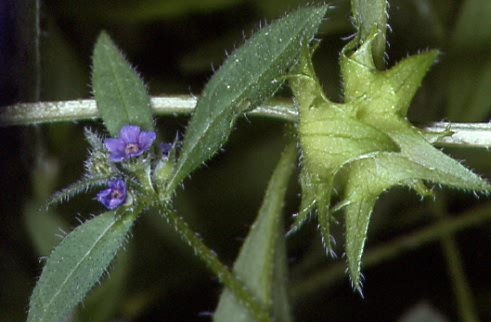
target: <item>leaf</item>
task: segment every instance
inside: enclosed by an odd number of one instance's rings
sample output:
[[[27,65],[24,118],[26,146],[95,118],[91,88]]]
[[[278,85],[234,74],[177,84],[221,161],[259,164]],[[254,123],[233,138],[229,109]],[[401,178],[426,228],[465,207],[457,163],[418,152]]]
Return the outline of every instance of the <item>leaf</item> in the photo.
[[[319,108],[313,108],[306,113],[301,113],[301,119],[298,130],[302,141],[302,146],[304,150],[304,158],[309,167],[315,168],[317,172],[323,172],[323,177],[330,177],[337,172],[342,165],[367,154],[381,150],[397,151],[399,149],[395,142],[386,134],[371,125],[365,124],[347,114],[345,110],[341,110],[337,105],[332,103],[327,106],[322,106]]]
[[[440,184],[452,186],[460,189],[484,192],[490,191],[491,187],[487,182],[457,161],[434,147],[426,141],[418,129],[408,125],[404,126],[404,120],[399,123],[394,122],[394,127],[384,124],[384,122],[379,122],[379,126],[384,127],[393,140],[398,143],[401,148],[400,154],[419,165],[424,167],[432,171],[432,175],[426,180],[440,179],[436,181]]]
[[[377,35],[372,48],[372,52],[375,63],[378,69],[383,69],[385,65],[384,60],[384,56],[386,44],[386,40],[387,20],[388,16],[387,9],[387,0],[351,0],[351,4],[355,25],[358,31],[359,43],[364,43],[369,38],[374,29]]]
[[[373,126],[359,121],[353,106],[349,105],[330,102],[322,93],[322,89],[315,75],[311,60],[312,53],[304,50],[296,72],[302,76],[294,76],[289,80],[299,106],[299,115],[300,121],[298,127],[299,136],[303,154],[303,166],[301,174],[302,196],[301,208],[289,233],[296,231],[308,217],[311,210],[317,210],[317,214],[324,247],[328,253],[332,253],[330,230],[331,213],[330,206],[334,177],[343,165],[381,150],[392,151],[398,151],[399,147],[389,136]],[[345,97],[347,101],[353,99],[357,104],[362,100],[351,97],[355,95],[347,90]],[[350,80],[359,81],[356,77],[351,76]],[[348,65],[350,71],[355,68]],[[363,46],[358,50],[364,50]],[[359,77],[365,74],[360,73]]]
[[[377,70],[373,57],[372,47],[377,34],[372,31],[361,45],[350,43],[343,49],[340,61],[344,87],[344,104],[331,103],[325,96],[315,75],[309,55],[302,55],[298,70],[301,77],[292,77],[291,86],[299,106],[299,120],[298,131],[303,154],[302,185],[302,206],[299,218],[294,223],[294,230],[307,218],[304,209],[313,208],[317,210],[319,224],[325,248],[330,251],[329,228],[331,213],[331,194],[335,194],[333,184],[335,180],[344,191],[344,198],[333,210],[344,209],[346,214],[346,250],[349,271],[354,287],[361,291],[360,279],[361,261],[371,213],[378,196],[386,190],[396,185],[408,186],[423,196],[431,194],[424,181],[469,190],[490,193],[491,186],[477,175],[432,146],[427,140],[429,136],[409,123],[406,115],[412,99],[438,53],[432,50],[404,59],[389,70]]]
[[[84,297],[87,293],[100,279],[116,254],[123,244],[134,220],[134,216],[119,217],[115,211],[105,213],[90,220],[79,226],[68,235],[53,251],[47,261],[32,294],[29,307],[28,322],[57,322],[63,320]]]
[[[372,158],[356,160],[349,164],[346,171],[348,178],[345,198],[342,202],[346,213],[346,250],[350,275],[355,288],[360,289],[360,275],[361,259],[366,238],[370,216],[376,200],[381,193],[395,185],[404,185],[412,188],[422,195],[428,194],[428,190],[424,187],[423,180],[467,190],[482,191],[489,191],[490,187],[485,181],[456,161],[436,149],[427,142],[423,133],[408,122],[406,116],[410,103],[427,71],[438,54],[436,51],[430,51],[406,58],[390,69],[382,72],[374,70],[371,50],[372,38],[370,38],[351,55],[344,49],[341,61],[342,72],[345,83],[345,100],[355,107],[359,121],[374,128],[388,136],[399,148],[399,153],[388,153],[388,149],[380,149],[381,153]]]
[[[145,87],[142,81],[123,56],[116,46],[105,32],[102,32],[98,38],[94,50],[93,60],[92,83],[93,92],[97,103],[97,108],[110,135],[117,137],[122,126],[130,124],[139,126],[144,130],[153,130],[152,112],[150,100]]]
[[[67,201],[71,198],[79,194],[84,193],[96,187],[107,185],[107,182],[110,177],[106,176],[99,176],[95,177],[86,177],[51,195],[46,202],[46,207],[49,207],[53,205],[62,203]]]
[[[86,128],[85,131],[85,138],[88,143],[90,147],[87,159],[84,162],[85,173],[84,174],[84,178],[89,180],[94,178],[103,177],[109,178],[114,176],[119,175],[118,171],[114,164],[110,159],[108,151],[105,147],[103,143],[103,138],[99,137],[97,134]]]
[[[259,214],[248,235],[241,249],[238,257],[234,265],[234,272],[248,287],[263,305],[272,312],[273,321],[292,321],[289,310],[286,285],[287,273],[285,240],[283,229],[282,209],[288,182],[294,169],[296,155],[294,144],[290,144],[285,150],[273,174],[267,189]],[[214,315],[214,322],[228,321],[241,322],[252,321],[249,311],[237,300],[229,290],[225,289],[221,297],[216,311]]]
[[[130,258],[132,253],[130,248],[130,252],[127,250],[118,254],[113,263],[110,278],[106,278],[98,287],[85,298],[83,306],[78,313],[79,319],[80,321],[101,322],[111,321],[115,314],[121,307],[120,303],[126,288],[130,267]]]
[[[416,190],[421,194],[428,192],[421,189],[421,181],[424,180],[457,188],[490,192],[491,188],[486,182],[454,160],[435,149],[425,142],[435,153],[426,148],[421,154],[432,153],[427,157],[433,160],[431,165],[426,164],[412,154],[410,158],[400,153],[383,152],[374,157],[355,161],[349,164],[347,171],[348,177],[345,189],[345,196],[342,202],[346,216],[346,251],[350,275],[355,288],[360,288],[360,271],[362,254],[367,235],[369,220],[375,203],[379,195],[391,187],[398,185],[407,186]],[[422,145],[414,140],[410,143],[416,149]],[[436,153],[440,153],[439,157]]]
[[[179,159],[174,172],[167,186],[167,191],[173,191],[181,181],[200,165],[214,155],[226,141],[234,125],[236,119],[244,113],[254,108],[263,101],[272,96],[282,83],[281,78],[295,65],[302,50],[304,44],[311,40],[323,19],[327,6],[302,8],[280,19],[259,31],[241,47],[228,57],[223,65],[207,84],[197,104],[195,112],[192,117],[188,126]]]
[[[302,192],[300,208],[298,213],[294,215],[294,221],[287,234],[288,237],[298,231],[305,222],[310,219],[312,212],[315,207],[316,201],[316,197],[314,189],[311,188],[313,184],[309,174],[305,167],[302,167],[300,171],[299,180],[301,187]]]
[[[411,102],[424,77],[435,60],[439,51],[432,50],[408,57],[399,62],[390,69],[383,71],[376,71],[372,56],[372,47],[375,35],[370,38],[353,53],[350,52],[350,43],[343,49],[340,62],[343,79],[345,83],[344,94],[345,98],[345,102],[353,104],[358,113],[370,117],[377,114],[392,115],[396,114],[400,117],[406,117],[407,112]]]
[[[302,192],[307,198],[303,203],[308,202],[314,195],[322,241],[327,253],[332,254],[332,245],[330,233],[330,223],[331,219],[330,204],[334,177],[343,165],[358,159],[366,157],[372,153],[382,150],[387,151],[399,151],[398,146],[389,136],[373,127],[363,123],[349,116],[343,111],[338,111],[336,105],[329,103],[329,107],[325,106],[310,109],[307,113],[301,113],[301,120],[298,128],[303,150],[304,166],[310,174],[310,187],[302,186]],[[297,228],[306,216],[302,214],[294,224]]]

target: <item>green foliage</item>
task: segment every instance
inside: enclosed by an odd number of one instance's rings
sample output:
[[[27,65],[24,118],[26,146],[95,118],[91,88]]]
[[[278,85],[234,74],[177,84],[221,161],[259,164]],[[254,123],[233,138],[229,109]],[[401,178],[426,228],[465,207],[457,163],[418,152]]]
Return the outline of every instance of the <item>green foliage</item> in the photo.
[[[46,203],[47,207],[65,202],[67,202],[71,198],[77,195],[88,191],[94,188],[99,187],[106,185],[108,179],[107,176],[100,176],[98,177],[84,178],[55,193],[49,197]]]
[[[49,257],[31,297],[28,321],[60,321],[66,317],[100,279],[123,244],[130,229],[142,206],[148,207],[149,200],[144,200],[146,191],[152,190],[150,179],[150,164],[148,159],[135,163],[123,164],[120,169],[112,163],[100,137],[87,129],[85,135],[90,147],[89,155],[85,163],[85,174],[84,178],[53,195],[48,201],[48,205],[66,200],[71,197],[97,186],[106,185],[115,175],[124,177],[131,173],[131,196],[125,196],[128,207],[122,207],[123,211],[111,211],[94,218],[79,226],[56,247]],[[98,109],[108,130],[112,135],[117,136],[122,126],[130,124],[140,126],[145,129],[153,129],[152,117],[149,97],[143,84],[106,34],[102,33],[95,45],[93,67],[93,87]],[[115,280],[105,288],[114,294],[120,293],[122,285]],[[102,321],[114,307],[114,303],[101,310],[94,310]],[[136,200],[138,190],[143,190],[138,195],[142,200]],[[119,275],[124,276],[124,269]]]
[[[123,252],[119,252],[112,265],[110,276],[102,281],[101,285],[88,294],[79,310],[79,321],[82,322],[86,321],[95,322],[106,322],[115,316],[117,311],[120,310],[121,300],[125,292],[130,271],[132,248],[130,247]]]
[[[285,150],[272,176],[257,218],[243,244],[238,257],[234,265],[234,272],[245,284],[272,315],[275,321],[291,321],[287,296],[287,281],[286,248],[283,230],[282,209],[288,183],[294,168],[296,155],[295,146],[291,143]],[[228,321],[245,322],[252,320],[249,312],[234,296],[229,290],[225,289],[220,298],[219,303],[214,315],[214,322]]]
[[[79,226],[68,235],[64,239],[52,252],[32,293],[27,322],[51,322],[60,321],[67,317],[76,304],[83,300],[88,291],[99,281],[114,257],[125,241],[129,230],[134,220],[133,216],[122,216],[113,211],[101,215],[90,220]]]
[[[214,155],[226,141],[238,117],[254,108],[266,99],[272,96],[281,85],[285,74],[295,65],[302,50],[300,44],[310,41],[313,37],[324,17],[327,6],[302,8],[275,22],[259,31],[241,47],[229,56],[222,66],[213,76],[204,89],[198,101],[196,109],[188,126],[179,159],[177,163],[175,172],[169,181],[168,190],[173,191],[181,181],[204,162]]]
[[[300,113],[298,130],[303,153],[304,170],[302,177],[303,199],[301,213],[295,224],[294,229],[307,217],[301,214],[310,208],[317,208],[322,237],[327,251],[331,250],[329,223],[332,215],[331,202],[335,178],[342,183],[342,199],[335,209],[346,209],[346,251],[350,275],[355,288],[360,288],[360,271],[363,249],[367,234],[369,219],[376,200],[381,193],[395,185],[409,186],[423,196],[429,193],[423,181],[446,185],[466,190],[489,191],[491,187],[482,179],[452,159],[430,145],[423,132],[410,124],[406,118],[408,107],[426,72],[437,55],[434,50],[407,58],[388,70],[378,72],[373,60],[372,45],[375,38],[373,34],[356,49],[356,40],[346,46],[342,53],[341,68],[344,84],[344,104],[333,103],[325,98],[313,72],[309,53],[305,53],[298,70],[299,75],[292,78],[291,85],[299,104]]]
[[[381,70],[385,65],[384,58],[386,43],[386,39],[387,21],[388,17],[387,8],[388,5],[387,0],[351,0],[351,7],[353,14],[354,21],[357,31],[357,36],[360,40],[362,42],[366,41],[374,30],[376,31],[377,35],[373,42],[372,47],[374,63]]]
[[[93,93],[97,103],[98,110],[110,135],[114,137],[118,135],[122,126],[130,124],[139,126],[144,130],[153,130],[152,112],[149,98],[145,86],[137,74],[130,66],[118,49],[105,32],[102,32],[99,37],[94,48],[93,60],[92,83]]]
[[[107,184],[107,179],[122,178],[128,189],[128,198],[120,210],[105,213],[82,224],[66,237],[49,257],[31,297],[28,321],[59,321],[71,315],[75,321],[106,321],[114,317],[130,275],[128,254],[120,254],[109,279],[88,296],[90,289],[99,282],[128,236],[133,223],[142,210],[157,210],[177,234],[207,266],[224,287],[213,321],[291,321],[287,277],[286,248],[281,215],[288,182],[294,170],[296,146],[289,143],[272,176],[257,218],[241,248],[232,271],[220,261],[219,256],[207,246],[202,237],[210,233],[196,234],[184,220],[190,218],[177,202],[173,203],[175,188],[193,171],[212,157],[226,142],[238,118],[275,94],[287,78],[296,97],[293,105],[276,104],[275,109],[288,117],[281,119],[295,122],[301,157],[300,183],[302,190],[300,210],[289,233],[296,232],[311,215],[316,215],[325,250],[334,254],[331,224],[337,211],[343,211],[346,225],[345,249],[350,277],[355,288],[361,291],[361,268],[416,243],[449,234],[448,230],[430,234],[422,231],[417,238],[410,238],[362,260],[373,208],[380,195],[397,185],[415,190],[421,196],[432,195],[431,184],[488,193],[491,188],[484,180],[431,145],[436,137],[450,136],[453,132],[426,133],[407,121],[408,109],[424,77],[438,55],[437,51],[428,51],[406,58],[388,70],[383,70],[387,23],[387,1],[351,0],[354,22],[359,34],[341,52],[340,66],[343,83],[343,103],[335,103],[326,97],[314,70],[309,46],[323,19],[328,6],[310,6],[289,14],[261,30],[230,56],[206,86],[187,129],[182,150],[176,139],[169,154],[155,153],[157,149],[119,163],[112,162],[100,136],[90,131],[85,133],[90,146],[83,178],[49,198],[48,204],[59,202],[98,186]],[[143,83],[107,35],[102,33],[95,46],[93,65],[93,88],[99,112],[109,133],[116,137],[124,124],[136,124],[147,130],[154,129],[150,101]],[[474,81],[470,84],[449,81],[448,102],[458,116],[465,105],[468,118],[488,114],[490,72],[488,51],[480,54],[487,59],[472,61],[474,68],[458,65],[451,71]],[[111,18],[145,21],[192,12],[228,7],[232,4],[222,0],[180,2],[147,0],[137,3],[128,3],[113,11]],[[478,51],[487,46],[489,30],[480,26],[491,8],[485,0],[466,0],[462,8],[450,46],[452,58],[468,48]],[[47,190],[51,191],[54,181],[42,176],[44,169],[36,169],[35,197],[23,207],[28,230],[39,253],[46,254],[56,240],[49,234],[64,222],[55,212],[43,217],[35,211]],[[238,185],[230,190],[228,184],[240,183],[246,177],[251,186],[257,187],[257,165],[274,152],[264,135],[258,135],[264,150],[255,146],[253,156],[248,152],[237,168],[243,173],[219,184],[225,194],[209,189],[211,194],[229,207],[237,194],[249,204],[249,198]],[[198,273],[186,263],[171,267],[180,274],[164,274],[158,269],[162,280],[138,274],[152,283],[153,290],[133,293],[123,306],[139,310],[158,302],[161,294],[171,289],[173,283],[189,287]],[[214,235],[222,226],[229,228],[227,218],[200,209],[198,227],[206,221]],[[307,271],[309,261],[320,262],[314,253],[301,256],[300,284],[311,276]],[[322,32],[323,36],[348,24],[342,13]],[[309,292],[319,288],[319,274],[312,274]],[[332,266],[333,276],[343,276],[344,264]],[[264,11],[278,8],[265,2],[257,3]],[[177,251],[166,235],[166,251]],[[185,208],[192,209],[194,200],[185,199]],[[203,199],[206,205],[214,203],[205,192]],[[78,311],[74,307],[83,300],[85,305]],[[134,321],[134,313],[121,318]],[[111,9],[113,5],[101,4],[99,8]],[[232,220],[239,221],[239,209]],[[161,256],[165,262],[176,258]]]

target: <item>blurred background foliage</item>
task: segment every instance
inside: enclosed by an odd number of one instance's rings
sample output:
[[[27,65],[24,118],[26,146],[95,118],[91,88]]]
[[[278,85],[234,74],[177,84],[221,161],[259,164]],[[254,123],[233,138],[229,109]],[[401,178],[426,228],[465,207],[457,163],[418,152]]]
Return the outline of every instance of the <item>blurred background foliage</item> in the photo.
[[[0,98],[3,105],[19,101],[60,100],[90,97],[90,61],[96,36],[103,29],[107,31],[144,78],[152,95],[169,94],[199,94],[212,72],[234,48],[262,24],[306,2],[299,0],[81,0],[77,1],[55,0],[6,0],[0,7],[0,57],[2,64]],[[378,201],[370,228],[364,273],[364,298],[353,292],[344,269],[342,216],[334,229],[334,237],[338,244],[338,259],[327,258],[321,248],[315,222],[311,222],[295,236],[288,240],[292,303],[296,321],[436,321],[457,321],[466,309],[471,316],[487,319],[490,313],[491,251],[489,230],[491,207],[490,199],[436,188],[436,200],[421,200],[406,189],[393,189]],[[25,321],[29,296],[42,267],[42,260],[63,234],[102,209],[94,200],[92,192],[46,212],[37,211],[50,194],[81,176],[87,145],[83,140],[83,128],[87,126],[103,131],[102,124],[81,122],[76,124],[41,125],[37,127],[0,129],[3,146],[1,161],[0,272],[0,321]],[[441,49],[440,59],[426,79],[410,110],[410,119],[418,124],[442,120],[473,122],[488,121],[491,113],[491,2],[487,0],[394,0],[389,3],[388,66],[411,53],[430,48]],[[73,315],[73,321],[210,321],[222,287],[158,216],[145,215],[140,218],[129,244],[113,265],[110,274]],[[285,142],[280,121],[253,118],[241,120],[223,152],[197,171],[178,194],[174,204],[180,213],[226,263],[231,265],[260,205],[265,187]],[[338,60],[338,52],[354,32],[350,19],[349,1],[335,0],[319,35],[323,41],[314,58],[317,72],[330,98],[341,100]],[[489,150],[446,149],[453,155],[489,179],[491,167]],[[161,137],[172,141],[176,131],[184,132],[187,117],[157,119]],[[298,208],[299,186],[292,182],[285,210],[288,221]],[[457,220],[455,234],[445,234],[442,227]],[[388,258],[375,257],[383,248],[397,250]],[[428,230],[432,238],[410,240]],[[285,89],[280,95],[289,96]]]

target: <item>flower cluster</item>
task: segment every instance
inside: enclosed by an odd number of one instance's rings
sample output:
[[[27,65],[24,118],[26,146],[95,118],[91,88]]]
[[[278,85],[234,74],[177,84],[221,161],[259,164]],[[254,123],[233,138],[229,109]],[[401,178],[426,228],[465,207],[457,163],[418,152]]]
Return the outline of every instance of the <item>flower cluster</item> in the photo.
[[[121,162],[128,159],[137,157],[141,155],[149,149],[156,137],[155,131],[142,131],[140,127],[136,125],[125,125],[120,129],[119,137],[113,138],[108,138],[104,140],[104,145],[110,153],[109,158],[112,162]],[[97,194],[97,200],[103,204],[107,209],[114,209],[126,203],[128,193],[126,184],[124,180],[120,178],[116,178],[107,182],[108,188],[102,191]],[[166,161],[169,155],[175,144],[162,143],[161,146],[163,157]]]

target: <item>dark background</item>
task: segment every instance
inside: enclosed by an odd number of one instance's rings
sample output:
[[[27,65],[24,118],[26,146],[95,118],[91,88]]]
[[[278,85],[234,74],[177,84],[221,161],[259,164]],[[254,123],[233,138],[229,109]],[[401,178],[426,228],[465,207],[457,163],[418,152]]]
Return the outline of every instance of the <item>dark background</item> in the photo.
[[[106,30],[145,80],[152,95],[167,94],[199,94],[204,85],[229,52],[263,23],[297,7],[302,1],[244,0],[146,0],[136,1],[58,0],[42,1],[37,11],[35,1],[2,0],[0,6],[0,104],[7,105],[23,101],[58,100],[90,97],[90,66],[93,46],[99,31]],[[24,127],[0,128],[2,152],[0,158],[0,321],[23,321],[26,317],[29,296],[42,267],[41,257],[47,255],[63,233],[71,230],[79,221],[102,211],[91,194],[74,198],[71,202],[46,212],[36,212],[47,196],[81,176],[87,146],[83,139],[83,128],[89,126],[103,131],[102,125],[94,121]],[[460,320],[446,257],[439,242],[419,244],[391,259],[366,267],[363,298],[352,290],[346,274],[328,283],[323,280],[299,291],[306,280],[335,266],[336,260],[325,257],[314,221],[288,241],[293,304],[295,321],[394,321],[406,314],[416,314],[423,303],[427,311],[438,312],[450,321]],[[439,62],[428,75],[410,111],[410,119],[418,124],[445,119],[455,121],[488,121],[490,113],[491,98],[485,89],[491,85],[491,70],[490,33],[491,27],[489,1],[403,0],[390,2],[389,66],[411,53],[430,48],[442,49]],[[79,321],[124,321],[209,321],[222,288],[216,280],[158,217],[148,214],[139,219],[125,252],[118,259],[111,274],[113,285],[91,295],[73,316]],[[260,205],[264,190],[283,145],[282,122],[255,118],[240,121],[224,151],[195,173],[178,195],[176,206],[180,213],[226,263],[231,265]],[[435,223],[490,210],[490,199],[436,188],[438,201],[421,199],[405,189],[393,189],[378,201],[370,228],[367,250],[396,243],[396,239],[415,233]],[[486,320],[490,314],[491,256],[489,220],[482,220],[453,235],[480,319]],[[323,42],[315,57],[316,69],[329,97],[334,100],[340,99],[338,53],[354,30],[349,18],[349,1],[332,1],[335,6],[318,33]],[[485,177],[490,177],[490,154],[485,150],[447,149],[454,156]],[[176,130],[183,131],[187,117],[158,118],[159,133],[171,140]],[[288,221],[298,208],[299,186],[293,181],[285,211]],[[340,263],[344,239],[342,216],[338,215],[339,222],[334,231]],[[465,19],[460,16],[470,2],[482,8]]]

